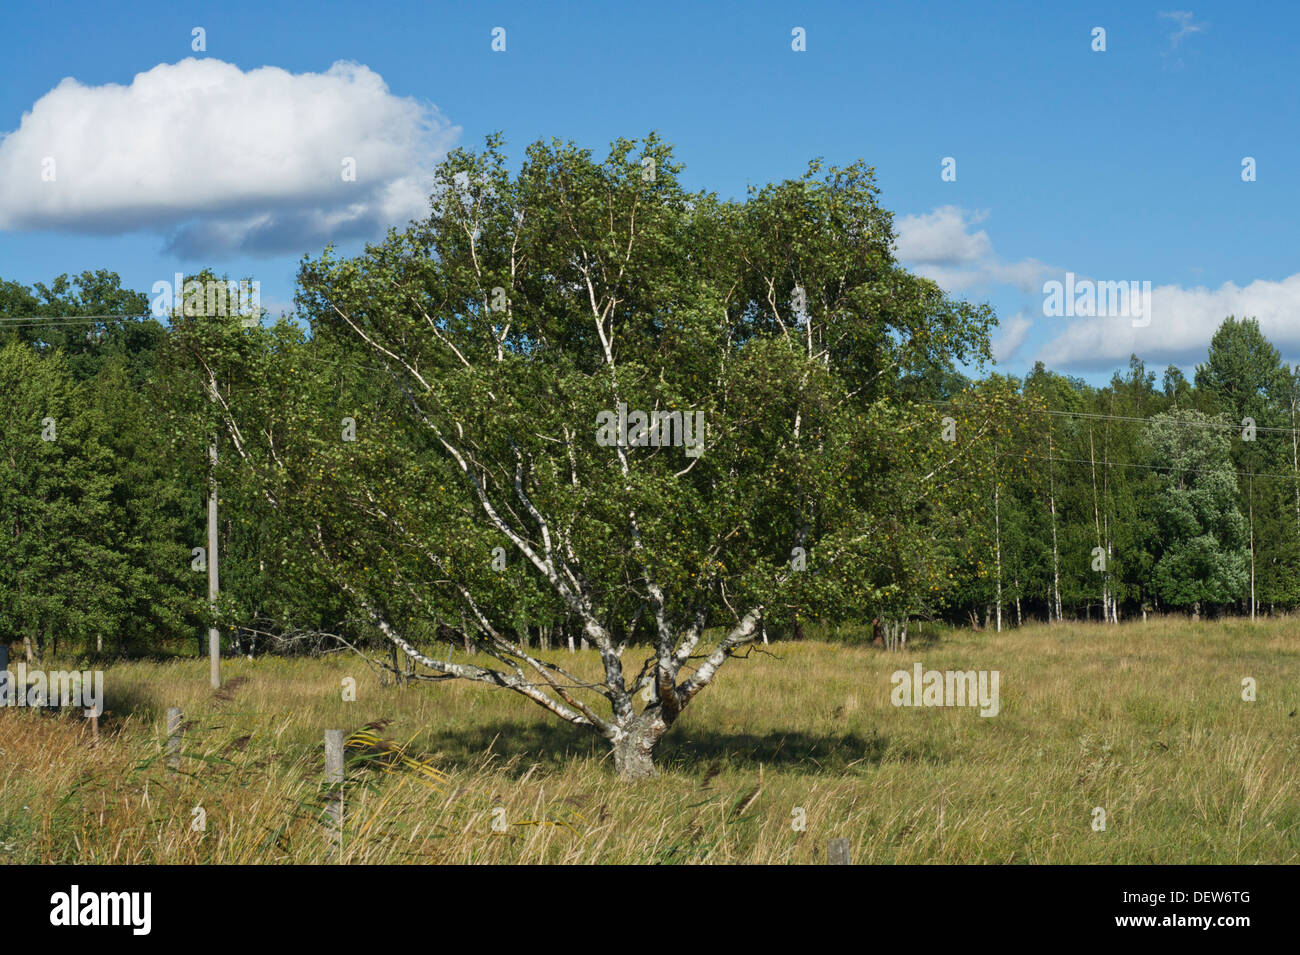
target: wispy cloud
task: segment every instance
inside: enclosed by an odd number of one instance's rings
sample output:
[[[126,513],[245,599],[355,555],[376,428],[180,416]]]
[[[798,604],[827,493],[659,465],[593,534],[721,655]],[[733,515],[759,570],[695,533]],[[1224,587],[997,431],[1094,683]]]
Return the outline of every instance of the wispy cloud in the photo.
[[[1198,23],[1194,21],[1194,14],[1189,11],[1169,11],[1158,14],[1162,18],[1173,21],[1176,27],[1169,35],[1167,48],[1162,55],[1167,62],[1176,56],[1183,41],[1188,36],[1206,31],[1209,23]],[[1181,65],[1181,59],[1176,59],[1176,64]]]

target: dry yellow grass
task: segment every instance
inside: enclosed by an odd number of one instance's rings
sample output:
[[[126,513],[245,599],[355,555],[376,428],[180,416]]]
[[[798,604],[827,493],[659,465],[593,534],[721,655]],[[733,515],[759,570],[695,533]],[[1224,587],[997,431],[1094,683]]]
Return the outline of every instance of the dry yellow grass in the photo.
[[[0,860],[33,863],[307,863],[328,858],[322,807],[322,730],[393,721],[370,732],[396,744],[405,760],[372,746],[349,749],[344,862],[729,862],[823,862],[828,838],[847,836],[855,862],[896,863],[1296,863],[1300,857],[1300,622],[1160,623],[1147,624],[1036,626],[999,635],[963,633],[901,654],[822,643],[783,644],[727,666],[660,747],[661,777],[630,787],[616,780],[602,744],[508,692],[455,682],[384,688],[356,659],[226,661],[227,701],[207,689],[205,661],[115,664],[105,675],[109,710],[96,746],[82,720],[20,711],[0,712]],[[918,660],[928,669],[997,669],[1001,675],[1001,713],[985,719],[974,709],[895,708],[890,702],[890,674]],[[187,723],[182,773],[168,773],[163,754],[166,707],[182,706]],[[357,678],[358,702],[341,701],[343,677]],[[1258,681],[1258,701],[1241,700],[1242,678]],[[1092,828],[1094,807],[1107,811],[1105,832]],[[198,806],[206,817],[205,831],[191,830]],[[594,653],[575,663],[595,671]]]

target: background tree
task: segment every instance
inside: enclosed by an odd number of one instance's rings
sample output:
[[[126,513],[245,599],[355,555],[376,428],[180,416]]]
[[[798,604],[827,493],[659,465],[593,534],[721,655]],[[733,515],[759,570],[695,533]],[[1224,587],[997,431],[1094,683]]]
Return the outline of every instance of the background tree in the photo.
[[[1147,429],[1148,460],[1161,476],[1161,493],[1147,500],[1150,515],[1159,532],[1160,550],[1153,570],[1154,585],[1164,603],[1173,607],[1188,607],[1196,617],[1205,605],[1223,606],[1240,599],[1248,588],[1248,555],[1246,551],[1246,524],[1237,506],[1237,480],[1232,466],[1229,443],[1222,430],[1224,421],[1193,411],[1163,413],[1152,418]]]
[[[1263,335],[1256,320],[1227,317],[1212,338],[1206,362],[1196,367],[1196,387],[1212,410],[1228,417],[1232,439],[1231,461],[1238,474],[1239,509],[1246,519],[1250,574],[1248,613],[1253,617],[1259,601],[1271,604],[1295,602],[1300,596],[1300,517],[1293,507],[1295,482],[1284,477],[1294,469],[1295,433],[1293,427],[1291,375],[1274,346]]]

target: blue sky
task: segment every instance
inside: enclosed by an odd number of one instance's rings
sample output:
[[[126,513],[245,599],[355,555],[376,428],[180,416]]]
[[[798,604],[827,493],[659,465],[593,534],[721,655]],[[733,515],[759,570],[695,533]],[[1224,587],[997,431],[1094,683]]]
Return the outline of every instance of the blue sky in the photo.
[[[814,155],[842,165],[861,157],[876,167],[883,203],[897,215],[900,258],[960,296],[993,303],[1003,324],[996,337],[1002,370],[1019,374],[1040,357],[1057,369],[1103,381],[1135,351],[1157,370],[1171,362],[1191,368],[1226,313],[1255,314],[1288,360],[1300,360],[1300,123],[1300,85],[1293,44],[1300,14],[1293,5],[865,3],[534,3],[132,4],[129,15],[101,2],[7,6],[0,45],[0,277],[30,283],[89,268],[110,268],[139,290],[200,266],[261,280],[263,305],[288,306],[298,259],[333,238],[347,251],[418,212],[423,178],[441,150],[503,130],[514,154],[536,138],[572,139],[601,153],[611,139],[657,130],[675,145],[688,186],[740,196],[748,185],[797,175]],[[1150,282],[1154,291],[1147,325],[1121,316],[1045,316],[1043,284],[1066,274],[1099,281]],[[329,175],[342,155],[357,156],[363,182],[349,192]],[[54,156],[56,182],[41,182],[40,161]],[[493,27],[506,29],[506,52],[491,50]],[[956,181],[941,180],[943,157],[956,159]],[[806,30],[806,52],[790,49],[794,27]],[[1255,159],[1256,181],[1242,181],[1243,157]],[[192,51],[193,28],[204,28],[206,51]],[[1105,52],[1094,51],[1093,28],[1105,29]]]

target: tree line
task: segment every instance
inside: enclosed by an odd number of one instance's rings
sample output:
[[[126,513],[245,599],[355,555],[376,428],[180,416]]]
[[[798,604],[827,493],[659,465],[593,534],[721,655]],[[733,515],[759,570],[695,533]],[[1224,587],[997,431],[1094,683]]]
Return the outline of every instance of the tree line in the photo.
[[[1036,365],[1026,377],[958,372],[989,361],[990,308],[952,300],[893,261],[892,217],[877,205],[872,170],[811,165],[803,177],[762,187],[738,202],[682,189],[670,148],[653,137],[616,143],[605,161],[567,144],[536,144],[513,175],[494,137],[481,152],[456,151],[441,165],[429,217],[346,260],[328,249],[301,264],[295,318],[248,323],[179,302],[165,319],[150,317],[149,297],[103,269],[32,286],[0,281],[0,627],[34,659],[55,651],[130,655],[187,652],[214,620],[235,652],[289,651],[339,639],[400,672],[499,652],[511,680],[534,646],[573,639],[598,647],[610,667],[626,646],[658,647],[624,685],[667,695],[683,661],[704,659],[704,631],[745,625],[716,651],[724,658],[757,634],[794,635],[804,623],[933,620],[1000,629],[1034,619],[1120,620],[1155,613],[1281,613],[1300,604],[1300,377],[1249,318],[1226,317],[1190,381],[1173,365],[1159,378],[1137,358],[1100,388]],[[617,410],[702,415],[703,454],[635,441],[597,442],[597,422]],[[205,499],[211,479],[220,487],[221,598],[210,608],[194,551],[205,543]],[[594,721],[563,689],[554,706]],[[225,281],[207,269],[190,280]]]

